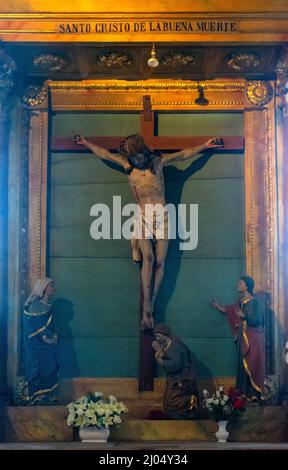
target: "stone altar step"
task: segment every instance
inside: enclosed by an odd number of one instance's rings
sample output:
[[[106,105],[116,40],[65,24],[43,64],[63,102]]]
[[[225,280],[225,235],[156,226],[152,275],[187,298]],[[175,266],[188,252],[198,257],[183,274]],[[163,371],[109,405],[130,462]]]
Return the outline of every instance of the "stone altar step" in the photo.
[[[111,428],[110,441],[216,441],[215,434],[218,428],[216,423],[211,420],[138,420],[130,419],[123,422],[119,428]]]
[[[73,429],[67,426],[66,420],[67,418],[67,409],[63,406],[16,406],[14,407],[7,407],[5,414],[5,427],[6,441],[30,441],[34,442],[67,441],[73,441]]]
[[[67,409],[63,406],[26,406],[24,407],[7,407],[5,419],[6,440],[12,442],[22,441],[31,442],[69,442],[76,438],[72,428],[66,425]],[[135,419],[128,415],[119,428],[112,428],[110,439],[120,441],[186,441],[215,441],[215,433],[217,429],[217,425],[214,421],[202,419],[193,421],[157,420]],[[229,423],[230,440],[236,442],[288,442],[288,421],[286,409],[280,406],[249,408],[236,423]]]

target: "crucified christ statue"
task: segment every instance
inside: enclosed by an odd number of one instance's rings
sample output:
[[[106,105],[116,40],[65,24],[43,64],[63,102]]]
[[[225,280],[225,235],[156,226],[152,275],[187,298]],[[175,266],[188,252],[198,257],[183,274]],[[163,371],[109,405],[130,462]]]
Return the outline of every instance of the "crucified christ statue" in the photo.
[[[138,235],[140,231],[143,235],[132,240],[133,261],[142,261],[141,280],[143,295],[143,317],[141,323],[141,329],[153,328],[154,324],[153,314],[155,302],[164,274],[164,268],[169,242],[167,230],[168,219],[166,210],[160,224],[155,224],[155,219],[145,216],[145,208],[157,205],[166,207],[163,170],[164,166],[180,161],[186,160],[208,149],[224,147],[223,140],[219,138],[214,138],[199,146],[185,149],[169,154],[151,152],[145,144],[143,138],[139,135],[130,135],[120,143],[119,153],[115,154],[103,148],[96,145],[82,136],[76,135],[73,140],[78,144],[86,147],[101,159],[115,163],[124,169],[128,177],[129,182],[135,196],[141,215],[134,221],[138,226]],[[161,238],[156,237],[161,231]],[[152,282],[154,269],[154,281]],[[155,243],[155,250],[152,248]]]

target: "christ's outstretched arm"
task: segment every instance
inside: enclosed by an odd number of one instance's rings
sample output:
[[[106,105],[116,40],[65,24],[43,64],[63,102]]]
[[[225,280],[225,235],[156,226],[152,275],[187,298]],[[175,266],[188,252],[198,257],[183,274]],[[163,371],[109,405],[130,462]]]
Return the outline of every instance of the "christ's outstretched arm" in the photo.
[[[183,161],[193,157],[209,149],[218,148],[223,148],[224,144],[222,138],[213,138],[201,145],[191,148],[183,149],[177,152],[169,154],[162,154],[162,162],[163,166],[180,161]]]
[[[75,135],[74,140],[78,145],[80,145],[84,146],[93,152],[98,158],[115,163],[120,166],[126,171],[131,169],[131,166],[129,162],[126,158],[119,154],[114,154],[109,151],[108,150],[101,147],[100,147],[87,139],[81,136],[77,135]]]

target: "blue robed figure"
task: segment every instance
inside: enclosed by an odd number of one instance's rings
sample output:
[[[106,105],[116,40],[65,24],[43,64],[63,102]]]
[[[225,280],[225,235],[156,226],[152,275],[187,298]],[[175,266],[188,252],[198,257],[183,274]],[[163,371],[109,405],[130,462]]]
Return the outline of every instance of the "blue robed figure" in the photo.
[[[25,353],[26,377],[28,384],[28,391],[31,404],[49,401],[52,393],[56,389],[58,382],[58,372],[59,368],[56,354],[57,334],[53,325],[53,317],[50,304],[48,299],[55,293],[54,281],[50,278],[44,278],[36,281],[30,295],[27,299],[24,306],[24,337]]]

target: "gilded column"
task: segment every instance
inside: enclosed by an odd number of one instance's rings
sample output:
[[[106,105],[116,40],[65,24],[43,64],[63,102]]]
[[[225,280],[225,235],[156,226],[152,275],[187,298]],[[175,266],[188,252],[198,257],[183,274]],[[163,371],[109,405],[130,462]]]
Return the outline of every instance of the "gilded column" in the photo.
[[[245,108],[245,197],[246,219],[246,272],[256,280],[256,289],[266,302],[267,312],[265,320],[267,348],[267,376],[266,385],[269,390],[270,384],[281,390],[283,379],[283,355],[281,355],[281,338],[283,315],[281,293],[281,283],[279,251],[279,206],[280,202],[279,193],[279,169],[277,158],[277,148],[276,141],[277,129],[275,125],[275,114],[276,102],[273,82],[259,81],[252,81],[247,83],[247,102]],[[270,381],[275,381],[274,385]]]

